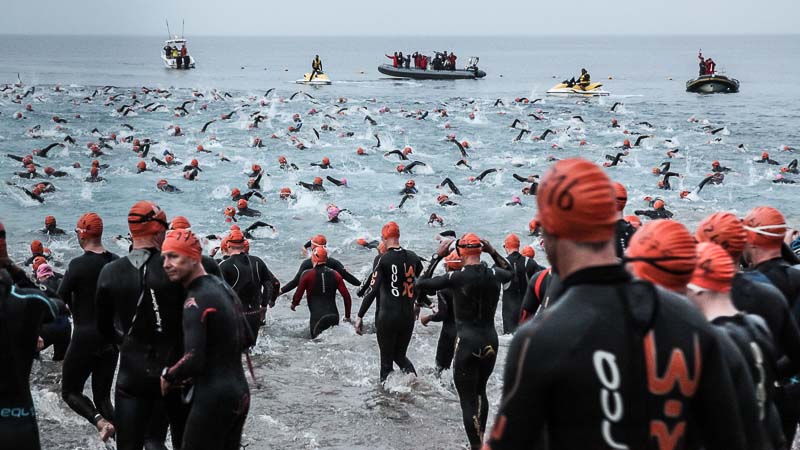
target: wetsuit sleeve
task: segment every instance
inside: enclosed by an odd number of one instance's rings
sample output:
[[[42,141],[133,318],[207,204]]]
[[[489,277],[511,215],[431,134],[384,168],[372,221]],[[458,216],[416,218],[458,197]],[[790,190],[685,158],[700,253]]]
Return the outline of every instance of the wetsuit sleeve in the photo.
[[[281,293],[286,293],[296,288],[299,282],[302,275],[306,269],[302,263],[298,270],[294,278],[281,288]]]
[[[108,269],[110,265],[106,265],[101,271],[98,279],[95,297],[95,302],[97,329],[107,342],[118,344],[122,343],[122,337],[117,333],[114,324],[116,314],[114,296],[108,279],[111,277],[110,272]]]
[[[339,292],[343,298],[345,309],[345,317],[350,318],[351,314],[351,307],[352,301],[351,296],[344,283],[343,277],[337,272],[334,272],[337,283],[337,288]]]
[[[315,275],[314,271],[310,269],[310,270],[305,271],[301,278],[297,289],[293,297],[292,305],[295,306],[299,305],[300,301],[307,290],[309,290],[310,284],[312,282]]]
[[[778,368],[780,376],[790,376],[800,372],[800,330],[785,302],[782,302],[782,306],[785,311],[782,313],[783,323],[776,339],[781,349],[786,356],[780,360]]]
[[[507,283],[511,281],[513,277],[513,273],[512,272],[498,267],[493,269],[496,279],[501,283]]]
[[[503,396],[494,425],[484,450],[515,450],[525,448],[534,448],[545,423],[544,407],[532,407],[532,405],[543,405],[547,403],[546,393],[545,372],[539,370],[537,361],[545,361],[549,358],[534,358],[533,341],[528,333],[518,333],[512,341],[507,357],[504,375]]]
[[[433,322],[440,322],[444,320],[448,316],[449,312],[449,303],[444,294],[440,292],[437,297],[438,297],[437,305],[437,309],[436,313],[431,316],[430,320]]]
[[[444,289],[452,286],[451,282],[451,278],[455,272],[450,272],[446,274],[432,278],[422,279],[418,279],[416,283],[416,289],[419,291],[436,291]]]
[[[377,295],[381,285],[383,282],[382,269],[381,271],[380,260],[374,269],[373,273],[370,278],[369,284],[368,284],[358,312],[358,317],[363,318],[371,306]]]
[[[188,298],[184,304],[183,315],[184,349],[184,354],[179,361],[169,368],[164,378],[171,383],[184,380],[202,371],[205,365],[206,355],[206,344],[207,338],[206,321],[209,315],[216,313],[216,309],[210,307],[206,308],[203,301],[192,298]]]
[[[221,278],[221,272],[219,266],[214,259],[203,255],[202,260],[202,264],[207,274],[216,276]]]
[[[354,286],[361,286],[361,281],[353,275],[347,271],[347,270],[340,261],[337,260],[334,265],[330,267],[334,270],[346,281],[350,284]]]
[[[74,290],[75,278],[76,278],[74,274],[76,272],[70,267],[68,267],[67,271],[66,271],[57,291],[58,297],[64,301],[67,305],[71,306],[72,297],[72,293],[75,289]]]
[[[275,292],[275,286],[274,281],[276,280],[274,276],[263,261],[259,259],[257,262],[257,267],[259,279],[262,288],[261,295],[261,306],[265,307],[270,304],[274,304]]]

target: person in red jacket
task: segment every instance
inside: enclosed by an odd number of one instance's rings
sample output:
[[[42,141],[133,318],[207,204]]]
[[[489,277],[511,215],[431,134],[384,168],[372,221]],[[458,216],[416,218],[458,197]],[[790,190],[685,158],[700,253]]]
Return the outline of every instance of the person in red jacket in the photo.
[[[388,55],[384,55],[388,58],[392,60],[392,64],[394,68],[397,68],[398,66],[398,56],[397,52],[394,52],[393,56]]]
[[[451,52],[448,58],[449,60],[449,69],[451,70],[455,70],[456,66],[456,59],[457,59],[456,55],[452,52]]]

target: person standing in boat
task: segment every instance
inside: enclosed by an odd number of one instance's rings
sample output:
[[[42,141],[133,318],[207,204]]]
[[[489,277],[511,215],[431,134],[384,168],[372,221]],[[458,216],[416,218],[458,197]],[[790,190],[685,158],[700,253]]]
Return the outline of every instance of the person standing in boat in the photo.
[[[457,59],[456,55],[452,52],[451,52],[448,58],[449,64],[449,68],[451,71],[456,69],[456,59]]]
[[[320,61],[319,55],[315,55],[315,59],[312,62],[312,72],[309,78],[309,81],[313,80],[313,79],[316,75],[321,74],[323,73],[321,59]]]
[[[389,55],[384,55],[388,58],[392,60],[392,66],[395,68],[399,67],[398,66],[398,56],[397,52],[393,52],[395,53],[391,56]]]
[[[716,64],[713,60],[712,58],[707,58],[705,62],[706,68],[706,74],[712,76],[714,75],[715,71]]]
[[[703,56],[702,57],[702,52],[698,52],[699,66],[699,76],[703,76],[707,74],[707,69],[706,62]]]
[[[171,59],[172,57],[172,50],[170,46],[166,44],[163,50],[165,51],[165,56],[167,59]]]

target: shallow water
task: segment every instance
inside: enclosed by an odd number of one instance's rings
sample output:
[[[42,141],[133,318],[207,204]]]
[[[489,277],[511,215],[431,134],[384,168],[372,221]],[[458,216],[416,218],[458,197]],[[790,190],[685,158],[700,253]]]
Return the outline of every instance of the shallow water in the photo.
[[[158,38],[30,38],[0,37],[0,83],[15,83],[17,74],[37,92],[23,101],[35,107],[22,121],[11,117],[23,108],[0,95],[0,150],[20,156],[71,134],[79,143],[53,152],[37,162],[70,172],[71,177],[53,180],[58,189],[42,206],[7,185],[0,188],[0,217],[8,230],[12,255],[22,260],[45,215],[54,214],[68,231],[81,213],[94,209],[104,216],[107,238],[126,232],[125,215],[131,204],[143,198],[157,201],[170,215],[186,215],[200,234],[222,233],[228,226],[222,216],[230,187],[244,188],[249,167],[257,162],[271,175],[262,182],[267,204],[252,203],[277,230],[252,241],[252,253],[262,257],[282,281],[288,281],[301,261],[300,247],[312,234],[327,234],[332,254],[363,279],[375,254],[354,244],[355,238],[377,238],[383,222],[394,219],[401,225],[403,245],[425,256],[434,251],[436,230],[425,225],[432,211],[444,217],[446,229],[475,232],[499,245],[508,231],[526,235],[528,221],[536,215],[535,198],[523,196],[521,208],[504,206],[522,187],[510,174],[542,174],[549,165],[547,157],[582,156],[601,164],[627,136],[609,126],[612,117],[633,133],[654,134],[608,174],[629,187],[628,213],[645,208],[644,195],[661,196],[679,220],[691,227],[709,212],[725,209],[741,214],[759,203],[778,206],[796,226],[796,186],[771,184],[779,167],[751,163],[765,150],[784,165],[796,156],[782,147],[799,145],[797,95],[791,92],[800,43],[792,37],[618,38],[407,38],[191,39],[190,44],[199,69],[189,72],[164,71],[158,56],[162,43]],[[253,402],[245,433],[249,448],[456,448],[466,442],[451,374],[435,378],[433,358],[439,326],[417,326],[409,354],[421,377],[393,376],[384,389],[378,386],[378,353],[370,312],[367,336],[356,336],[349,325],[340,326],[312,341],[307,338],[307,310],[289,311],[287,299],[279,299],[254,353],[259,388],[253,387]],[[489,77],[481,81],[431,82],[385,80],[374,69],[395,46],[410,49],[454,48],[459,55],[478,54]],[[34,385],[45,449],[103,448],[90,438],[91,427],[67,408],[58,395],[60,365],[48,362],[35,366]],[[97,140],[88,133],[94,126],[103,132],[154,138],[151,156],[170,148],[185,164],[195,156],[204,170],[194,182],[182,179],[179,167],[135,174],[137,158],[129,144],[118,144],[99,160],[112,166],[100,174],[110,181],[94,184],[83,183],[91,160],[85,143]],[[683,82],[696,73],[696,49],[699,45],[743,84],[738,95],[699,96],[683,92]],[[584,65],[614,95],[586,102],[544,97],[544,91]],[[398,211],[399,192],[408,176],[395,173],[396,158],[382,158],[383,151],[411,145],[414,158],[428,163],[413,176],[421,193]],[[143,86],[168,88],[173,95],[167,99],[136,93],[143,104],[156,100],[169,108],[122,117],[114,109],[131,102],[130,92]],[[704,178],[714,158],[735,169],[722,186],[708,186],[691,201],[678,198],[681,189],[691,190]],[[305,72],[313,52],[319,52],[334,86],[306,88],[289,83]],[[686,177],[673,180],[673,191],[659,191],[651,171],[673,146],[681,149],[671,166]],[[298,191],[297,181],[309,181],[318,175],[347,178],[350,188],[331,187],[322,195]],[[436,204],[437,184],[447,175],[463,190],[457,207],[443,209]],[[559,132],[542,141],[512,142],[518,131],[507,128],[516,117],[526,122],[535,136],[549,128]],[[497,368],[489,384],[492,417],[499,398],[507,337],[502,337]],[[77,254],[75,238],[45,242],[64,263]],[[457,147],[444,138],[451,133],[469,142],[470,170],[453,166],[459,157]],[[296,150],[286,137],[294,112],[303,115],[304,127],[297,135],[309,149]],[[0,178],[26,186],[33,183],[13,176],[22,166],[9,158],[0,158]],[[175,118],[171,109],[190,98],[193,87],[204,94],[185,117]],[[340,224],[326,224],[325,207],[329,202],[352,211]],[[157,179],[166,178],[185,192],[166,195],[154,189]],[[205,122],[237,108],[240,112],[231,121],[218,121],[204,134],[198,132]],[[258,110],[270,117],[256,130],[248,129],[248,115]],[[474,185],[466,180],[488,167],[505,169]],[[280,154],[301,167],[297,172],[282,172],[276,165]],[[299,195],[295,202],[279,201],[277,191],[287,185]],[[308,165],[329,156],[335,169],[324,171]],[[106,85],[117,86],[86,104],[80,100]],[[407,119],[404,114],[418,110],[432,111],[426,120]],[[230,92],[231,98],[214,102],[211,89]],[[535,104],[514,104],[515,97],[544,98]],[[168,126],[179,124],[186,136],[168,136]],[[541,263],[545,258],[534,238],[523,237],[523,244],[534,244]],[[50,119],[55,114],[70,121],[59,130]],[[255,135],[264,138],[265,149],[248,146]],[[40,124],[42,138],[32,139],[27,129]],[[277,88],[264,107],[258,106],[268,88]],[[706,134],[703,125],[726,129],[715,135]],[[126,249],[108,239],[111,250],[123,254]],[[103,105],[113,94],[124,94],[112,105]],[[335,132],[321,132],[323,122],[337,127]],[[315,98],[288,98],[302,90]],[[436,108],[446,108],[449,118],[432,113]],[[356,147],[368,149],[369,156],[356,156]],[[196,154],[198,143],[214,154]],[[373,149],[375,132],[380,136],[382,147]],[[367,113],[378,122],[374,127],[364,120]],[[353,131],[354,137],[339,138],[340,131]],[[219,162],[220,151],[233,161]],[[615,102],[624,103],[614,112],[608,111]],[[501,97],[506,106],[492,106]],[[527,115],[543,114],[541,122]],[[84,169],[70,168],[78,160]],[[654,129],[637,124],[647,120]],[[64,93],[52,91],[60,83]]]

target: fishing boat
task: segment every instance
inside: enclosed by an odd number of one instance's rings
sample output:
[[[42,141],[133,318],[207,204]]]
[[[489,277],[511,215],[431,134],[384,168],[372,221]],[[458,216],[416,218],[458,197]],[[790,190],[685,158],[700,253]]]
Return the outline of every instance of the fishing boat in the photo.
[[[161,57],[164,64],[167,69],[182,70],[195,69],[195,60],[188,52],[188,50],[185,51],[185,56],[180,56],[184,49],[188,49],[187,45],[187,41],[183,36],[183,26],[181,36],[176,35],[172,36],[170,33],[168,21],[167,24],[168,37],[162,50]]]
[[[571,96],[607,96],[611,93],[600,88],[604,85],[600,83],[591,83],[584,88],[577,84],[571,85],[565,81],[554,86],[546,92],[548,95]]]
[[[294,82],[298,84],[313,85],[329,85],[333,83],[326,74],[322,73],[317,73],[311,80],[311,73],[306,73],[303,78],[297,80]]]
[[[439,70],[395,67],[391,65],[385,64],[378,66],[378,71],[385,75],[400,78],[422,80],[447,80],[470,79],[479,79],[485,77],[486,73],[477,67],[478,57],[470,57],[466,68],[462,69],[448,70]]]
[[[727,76],[719,74],[711,74],[709,75],[704,75],[686,82],[686,91],[688,92],[705,94],[720,93],[738,93],[740,84],[737,79],[727,77]]]

